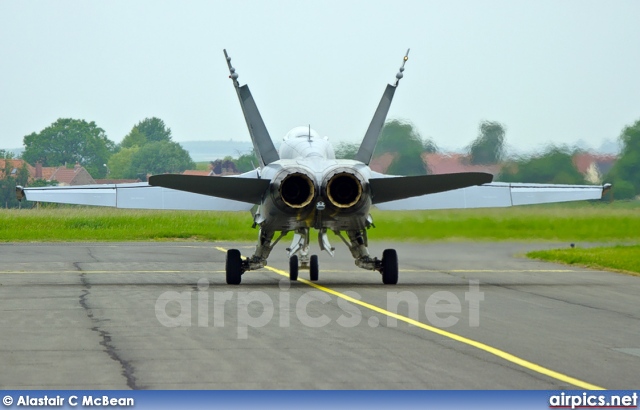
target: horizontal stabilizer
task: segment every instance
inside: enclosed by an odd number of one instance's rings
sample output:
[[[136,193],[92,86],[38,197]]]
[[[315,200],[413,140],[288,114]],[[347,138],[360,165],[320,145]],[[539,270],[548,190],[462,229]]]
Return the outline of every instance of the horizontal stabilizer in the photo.
[[[371,189],[372,203],[374,204],[431,194],[479,185],[491,182],[493,178],[491,174],[479,172],[466,172],[460,173],[414,176],[369,179],[369,184]]]
[[[253,178],[240,178],[226,177],[185,175],[177,174],[165,174],[163,175],[154,175],[149,178],[149,184],[153,186],[157,186],[204,195],[211,196],[243,202],[254,204],[259,203],[270,184],[269,180]]]

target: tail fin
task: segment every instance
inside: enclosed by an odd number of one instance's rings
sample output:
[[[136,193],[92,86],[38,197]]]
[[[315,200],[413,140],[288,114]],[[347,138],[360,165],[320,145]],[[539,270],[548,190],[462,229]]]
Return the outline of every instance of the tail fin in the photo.
[[[279,156],[272,141],[255,102],[247,85],[241,86],[237,80],[238,76],[225,49],[224,53],[229,69],[231,78],[235,87],[245,119],[247,124],[254,148],[258,157],[261,167],[275,161],[279,160]]]
[[[354,159],[368,165],[371,160],[379,137],[384,124],[396,89],[400,80],[403,76],[404,66],[408,58],[409,48],[404,57],[403,62],[396,76],[395,84],[391,84],[387,85],[379,104],[376,110],[357,153]]]

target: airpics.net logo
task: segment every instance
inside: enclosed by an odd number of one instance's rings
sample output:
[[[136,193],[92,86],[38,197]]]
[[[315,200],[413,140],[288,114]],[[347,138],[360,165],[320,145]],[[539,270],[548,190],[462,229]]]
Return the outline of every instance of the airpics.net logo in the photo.
[[[199,280],[195,291],[166,291],[157,298],[155,305],[155,316],[164,327],[223,327],[236,325],[238,339],[247,339],[251,328],[255,329],[267,326],[275,321],[279,327],[289,327],[294,319],[305,327],[320,328],[334,323],[345,328],[356,327],[362,323],[363,311],[376,312],[367,319],[367,325],[372,328],[380,326],[380,315],[386,316],[386,327],[397,327],[399,321],[425,323],[438,328],[447,328],[459,324],[461,317],[466,315],[469,327],[478,327],[480,323],[480,304],[484,299],[484,293],[480,291],[479,280],[470,280],[463,302],[454,292],[438,291],[425,295],[409,291],[386,291],[385,308],[364,302],[360,294],[354,291],[348,291],[332,294],[318,290],[311,290],[298,294],[290,291],[291,284],[288,278],[280,280],[278,291],[270,294],[263,291],[211,291],[209,281],[204,278]],[[318,308],[335,302],[340,311],[328,309],[326,313]]]

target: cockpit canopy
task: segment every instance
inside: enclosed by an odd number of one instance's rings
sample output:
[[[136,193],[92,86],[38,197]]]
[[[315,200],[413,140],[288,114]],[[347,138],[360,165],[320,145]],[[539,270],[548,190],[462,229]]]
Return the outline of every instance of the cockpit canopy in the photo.
[[[314,130],[307,126],[300,126],[294,128],[287,133],[279,149],[279,155],[280,159],[291,159],[315,157],[319,157],[325,159],[335,159],[335,154],[332,146],[327,139],[322,137]]]
[[[314,130],[307,126],[300,126],[292,129],[288,132],[284,138],[284,140],[287,140],[295,138],[309,138],[309,135],[313,139],[321,139],[320,135]]]

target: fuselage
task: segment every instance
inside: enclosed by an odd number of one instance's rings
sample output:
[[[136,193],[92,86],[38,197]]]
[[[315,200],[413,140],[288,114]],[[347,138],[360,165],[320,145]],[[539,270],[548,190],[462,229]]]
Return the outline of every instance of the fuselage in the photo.
[[[289,132],[279,147],[279,160],[266,165],[261,172],[261,177],[271,180],[271,185],[261,204],[256,221],[263,228],[274,231],[286,231],[304,228],[339,230],[359,230],[367,227],[371,198],[368,185],[368,181],[371,176],[371,169],[362,162],[352,160],[336,159],[333,148],[329,141],[307,127],[297,127]]]

